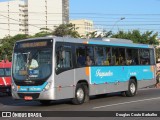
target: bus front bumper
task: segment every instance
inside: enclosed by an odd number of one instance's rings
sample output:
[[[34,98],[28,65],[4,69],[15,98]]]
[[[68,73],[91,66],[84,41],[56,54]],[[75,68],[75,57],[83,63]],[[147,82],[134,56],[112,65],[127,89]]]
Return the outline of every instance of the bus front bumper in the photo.
[[[20,92],[12,91],[12,95],[13,99],[17,99],[30,100],[55,100],[55,98],[54,89],[50,89],[50,90],[38,92]],[[30,98],[31,99],[26,99],[26,98]]]

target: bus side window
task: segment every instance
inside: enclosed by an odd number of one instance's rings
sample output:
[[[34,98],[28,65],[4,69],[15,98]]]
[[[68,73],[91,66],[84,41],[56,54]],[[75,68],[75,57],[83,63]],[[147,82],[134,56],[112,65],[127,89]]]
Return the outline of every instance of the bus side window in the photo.
[[[133,49],[127,48],[126,51],[126,64],[129,65],[138,65],[139,64],[138,57],[138,49]]]
[[[95,58],[95,64],[98,65],[103,65],[104,63],[105,58],[103,50],[103,47],[95,47],[95,56],[96,60]]]
[[[58,46],[56,50],[56,70],[59,70],[68,69],[72,67],[72,57],[71,53],[72,53],[70,49],[71,48],[65,48],[62,46]]]
[[[76,49],[76,63],[78,67],[85,66],[85,47],[83,46],[78,46]]]
[[[92,64],[89,65],[90,66],[95,64],[95,61],[94,61],[94,48],[92,46],[86,46],[86,55],[85,55],[85,61],[87,59],[87,56],[91,59],[92,62]],[[87,66],[88,66],[88,65]]]
[[[5,75],[4,70],[3,68],[0,68],[0,76],[4,76]]]
[[[141,49],[139,50],[140,58],[140,64],[143,65],[150,65],[150,54],[149,49]]]
[[[71,63],[71,52],[69,51],[64,51],[65,57],[66,58],[62,58],[60,57],[62,53],[58,53],[56,57],[57,61],[57,69],[58,69],[62,68],[60,69],[69,68],[72,66]]]
[[[126,65],[126,61],[125,52],[125,48],[119,48],[119,54],[118,59],[119,65]]]
[[[118,61],[118,48],[112,48],[112,61],[111,65],[118,65],[119,64]]]
[[[104,47],[104,58],[105,56],[103,63],[103,65],[110,65],[111,63],[111,55],[112,49],[109,47]]]

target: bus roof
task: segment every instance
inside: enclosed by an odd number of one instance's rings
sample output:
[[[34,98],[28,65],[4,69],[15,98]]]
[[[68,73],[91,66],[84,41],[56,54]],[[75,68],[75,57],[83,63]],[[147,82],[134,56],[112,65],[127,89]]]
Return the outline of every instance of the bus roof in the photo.
[[[152,45],[144,44],[140,44],[134,43],[130,40],[125,39],[113,38],[101,38],[85,39],[78,38],[64,37],[59,37],[54,36],[50,37],[44,37],[34,38],[26,39],[18,41],[16,42],[22,42],[36,40],[51,40],[51,39],[55,41],[56,42],[58,41],[63,42],[78,43],[88,44],[103,45],[113,46],[126,47],[142,48],[154,48],[154,46]]]

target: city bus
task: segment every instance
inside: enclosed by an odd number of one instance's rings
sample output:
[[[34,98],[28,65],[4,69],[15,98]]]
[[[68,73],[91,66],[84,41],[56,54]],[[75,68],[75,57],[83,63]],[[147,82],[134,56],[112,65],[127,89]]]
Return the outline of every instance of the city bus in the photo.
[[[4,93],[8,93],[6,94],[11,95],[11,65],[12,63],[7,60],[2,60],[0,63],[0,92]]]
[[[126,96],[131,97],[136,95],[137,89],[146,87],[155,84],[156,82],[155,51],[154,47],[150,45],[142,44],[136,44],[129,40],[109,38],[95,39],[82,39],[66,37],[56,37],[54,36],[52,37],[32,38],[18,41],[15,43],[12,61],[13,66],[12,71],[12,95],[14,99],[32,100],[36,100],[43,104],[49,104],[52,100],[69,99],[75,104],[81,104],[85,102],[89,101],[90,96],[111,93],[117,92],[122,93]]]

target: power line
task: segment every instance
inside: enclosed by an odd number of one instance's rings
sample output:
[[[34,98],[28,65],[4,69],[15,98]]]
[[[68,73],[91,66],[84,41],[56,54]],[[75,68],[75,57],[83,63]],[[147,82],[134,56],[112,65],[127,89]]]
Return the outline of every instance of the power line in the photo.
[[[147,14],[143,13],[138,13],[140,14],[134,13],[128,13],[130,14],[126,13],[119,14],[115,13],[117,14],[111,13],[97,13],[87,12],[83,13],[79,12],[75,13],[77,12],[73,12],[69,13],[72,14],[76,15],[74,14],[79,15],[113,15],[111,16],[119,15],[123,15],[136,16],[140,15],[140,16],[144,15],[142,16],[158,16],[156,15],[160,16],[160,13],[154,14],[156,13],[151,14],[145,13]],[[44,12],[28,12],[27,10],[27,13],[33,13],[37,14],[38,13],[43,14],[47,14]],[[49,14],[64,14],[62,13],[58,12],[60,13],[57,13],[53,12],[55,13],[48,12],[46,13]],[[2,14],[2,12],[5,13],[9,13],[6,11],[0,11]],[[8,12],[11,13],[19,13],[21,12],[17,12],[11,11],[13,12]]]
[[[20,21],[6,16],[0,14],[0,16],[2,16],[12,20],[20,22]],[[33,26],[39,28],[41,27],[34,26],[36,25],[30,25]],[[10,24],[12,23],[7,23]],[[29,25],[31,24],[27,24]],[[22,23],[21,22],[21,24],[22,24]]]

